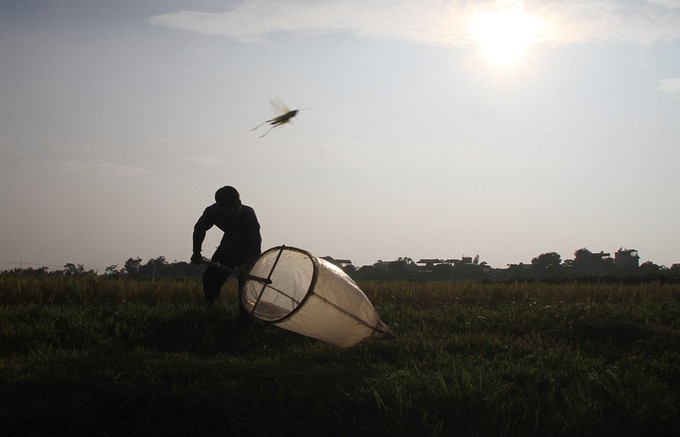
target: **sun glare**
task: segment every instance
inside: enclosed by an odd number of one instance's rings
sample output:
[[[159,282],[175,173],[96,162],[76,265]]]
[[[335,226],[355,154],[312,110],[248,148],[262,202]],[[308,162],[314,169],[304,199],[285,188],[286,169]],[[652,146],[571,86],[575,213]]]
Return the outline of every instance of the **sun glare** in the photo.
[[[484,10],[477,12],[471,17],[469,27],[472,40],[482,47],[485,57],[493,64],[500,67],[508,66],[517,63],[523,56],[535,37],[538,24],[536,20],[524,12],[522,8],[517,6]]]

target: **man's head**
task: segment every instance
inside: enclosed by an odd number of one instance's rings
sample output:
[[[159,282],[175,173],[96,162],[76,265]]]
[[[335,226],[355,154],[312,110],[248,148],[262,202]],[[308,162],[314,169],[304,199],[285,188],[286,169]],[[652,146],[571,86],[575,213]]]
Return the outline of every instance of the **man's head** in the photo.
[[[215,200],[218,206],[229,215],[234,216],[238,215],[241,207],[240,195],[236,189],[230,186],[224,186],[216,191],[215,196]]]

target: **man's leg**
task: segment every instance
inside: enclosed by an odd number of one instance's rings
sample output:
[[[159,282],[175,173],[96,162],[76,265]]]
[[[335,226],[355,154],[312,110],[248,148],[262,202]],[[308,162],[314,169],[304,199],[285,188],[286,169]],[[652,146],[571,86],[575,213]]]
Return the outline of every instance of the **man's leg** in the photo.
[[[215,302],[219,295],[222,287],[226,281],[230,273],[214,267],[208,266],[203,275],[203,286],[206,305],[210,306]]]

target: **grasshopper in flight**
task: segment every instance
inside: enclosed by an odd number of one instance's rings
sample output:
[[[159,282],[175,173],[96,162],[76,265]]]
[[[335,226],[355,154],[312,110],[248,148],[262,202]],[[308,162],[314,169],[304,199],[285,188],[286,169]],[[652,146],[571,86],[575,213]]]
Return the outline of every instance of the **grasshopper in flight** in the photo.
[[[272,106],[277,110],[283,114],[268,120],[267,120],[251,129],[253,131],[268,123],[272,126],[264,133],[259,137],[261,138],[268,134],[273,128],[281,126],[285,124],[291,123],[292,118],[296,116],[298,112],[308,108],[299,109],[291,110],[279,99],[275,100],[271,100]]]

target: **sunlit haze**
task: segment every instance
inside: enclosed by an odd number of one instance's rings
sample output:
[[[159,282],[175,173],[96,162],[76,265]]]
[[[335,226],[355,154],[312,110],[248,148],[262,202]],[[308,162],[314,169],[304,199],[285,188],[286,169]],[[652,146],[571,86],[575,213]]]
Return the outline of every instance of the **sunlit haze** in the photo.
[[[479,10],[471,14],[470,21],[470,31],[472,39],[481,46],[487,59],[497,66],[507,66],[519,61],[532,43],[541,37],[541,28],[547,26],[537,19],[526,14],[519,4],[514,3],[510,5],[493,5],[489,8]]]
[[[614,253],[618,248],[638,249],[641,260],[667,266],[680,262],[680,171],[680,0],[562,2],[558,1],[510,1],[332,0],[310,1],[68,0],[52,1],[0,0],[0,270],[24,266],[60,267],[73,262],[101,271],[135,257],[186,261],[190,258],[192,227],[219,187],[232,184],[262,222],[263,249],[282,244],[308,249],[313,255],[349,259],[358,266],[405,257],[456,259],[469,255],[500,269],[552,251],[569,260],[578,248]],[[292,109],[309,108],[297,114],[291,125],[251,132],[251,128],[277,115],[269,103],[279,98]],[[220,233],[213,228],[204,244],[206,256],[219,243]]]

